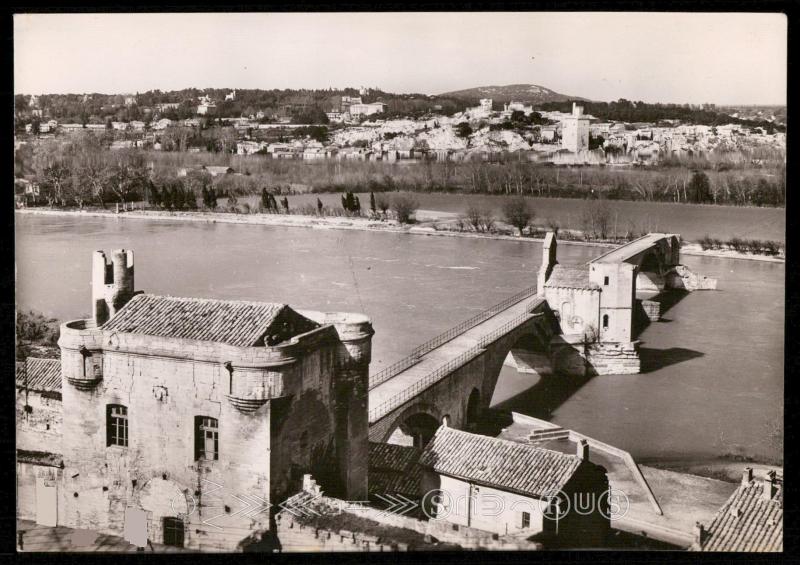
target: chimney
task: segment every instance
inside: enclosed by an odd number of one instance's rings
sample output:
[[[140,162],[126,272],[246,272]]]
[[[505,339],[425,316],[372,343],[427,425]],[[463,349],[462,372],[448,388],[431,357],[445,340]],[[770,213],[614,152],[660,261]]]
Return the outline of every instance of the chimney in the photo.
[[[767,472],[763,481],[763,490],[762,494],[764,499],[765,500],[769,501],[773,499],[777,491],[776,474],[774,470],[772,470]]]
[[[577,444],[576,454],[581,460],[588,461],[589,459],[589,447],[588,443],[586,439],[580,439]]]
[[[706,533],[707,533],[703,524],[699,522],[696,522],[694,528],[694,542],[698,548],[701,548],[703,543],[706,538]]]
[[[741,484],[744,486],[748,486],[752,482],[753,478],[753,469],[750,467],[745,467],[743,471]]]

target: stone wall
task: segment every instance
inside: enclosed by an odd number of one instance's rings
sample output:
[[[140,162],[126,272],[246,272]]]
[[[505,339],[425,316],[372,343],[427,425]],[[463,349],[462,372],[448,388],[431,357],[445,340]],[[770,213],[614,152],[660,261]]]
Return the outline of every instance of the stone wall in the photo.
[[[366,408],[366,376],[369,359],[368,350],[359,356],[355,373],[342,377],[340,345],[330,327],[309,334],[309,342],[294,342],[275,348],[253,348],[252,354],[201,342],[128,335],[89,337],[95,346],[101,345],[102,380],[92,386],[70,384],[69,378],[83,373],[83,355],[74,348],[67,333],[61,343],[65,415],[64,428],[66,525],[122,535],[126,508],[133,505],[147,512],[148,536],[154,543],[163,541],[163,518],[185,513],[185,547],[206,550],[235,550],[250,533],[269,529],[269,512],[258,510],[259,505],[276,504],[297,487],[303,472],[317,471],[321,479],[334,490],[340,481],[334,441],[337,418],[335,409],[338,399]],[[219,426],[219,460],[213,461],[195,460],[195,416],[216,418]],[[106,408],[111,403],[128,407],[128,447],[106,446]],[[366,413],[359,432],[356,408],[346,405],[341,415],[347,440],[361,436],[366,450]],[[225,352],[238,354],[234,364],[212,360]],[[363,457],[362,490],[366,493],[366,457]],[[347,395],[337,388],[342,381],[350,383]],[[352,474],[359,483],[358,468]],[[360,383],[363,391],[353,393]]]
[[[638,374],[641,370],[641,363],[638,351],[638,342],[620,343],[599,343],[585,344],[579,340],[571,342],[559,336],[551,344],[554,372],[568,376],[583,376],[617,374]]]
[[[16,436],[16,448],[25,450],[49,452],[61,452],[62,424],[63,420],[61,395],[57,393],[44,393],[17,388],[15,408]]]

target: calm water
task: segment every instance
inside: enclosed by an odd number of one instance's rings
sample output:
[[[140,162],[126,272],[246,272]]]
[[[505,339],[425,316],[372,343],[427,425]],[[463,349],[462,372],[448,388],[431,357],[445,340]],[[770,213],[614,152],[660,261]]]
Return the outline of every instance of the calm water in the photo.
[[[118,219],[31,216],[16,214],[17,299],[19,308],[32,308],[63,320],[86,316],[90,309],[90,271],[92,250],[124,247],[136,250],[136,288],[159,294],[284,302],[298,308],[366,312],[375,326],[373,372],[400,358],[418,344],[535,282],[541,251],[539,243],[416,236],[390,233]],[[630,450],[636,456],[651,458],[714,457],[734,452],[763,457],[776,454],[765,439],[767,424],[783,412],[783,380],[784,265],[690,257],[683,261],[695,270],[719,278],[720,291],[691,293],[664,315],[665,321],[651,326],[642,334],[644,374],[596,377],[583,383],[561,377],[543,383],[505,368],[495,393],[494,404],[546,418]],[[602,252],[600,248],[562,245],[558,257],[562,263],[581,263]]]

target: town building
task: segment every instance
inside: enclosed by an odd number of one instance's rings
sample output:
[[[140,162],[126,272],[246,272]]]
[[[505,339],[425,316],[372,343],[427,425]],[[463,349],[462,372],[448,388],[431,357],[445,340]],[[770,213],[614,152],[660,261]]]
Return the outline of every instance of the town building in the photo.
[[[58,484],[62,479],[62,459],[60,453],[53,452],[61,442],[62,418],[61,395],[61,363],[59,359],[45,359],[30,358],[16,364],[16,400],[17,492],[17,513],[19,518],[31,520],[43,525],[57,526],[58,498]]]
[[[160,112],[164,112],[178,109],[181,103],[175,102],[169,102],[167,103],[159,103],[155,105],[156,109]]]
[[[589,149],[589,117],[583,114],[583,107],[573,102],[573,107],[572,114],[562,119],[562,136],[561,147],[574,153],[578,153]]]
[[[380,102],[374,102],[372,103],[359,103],[351,104],[348,109],[348,112],[352,118],[357,119],[363,117],[386,112],[387,104]]]
[[[783,476],[779,476],[775,471],[767,471],[762,478],[754,478],[753,468],[747,467],[743,472],[741,484],[717,513],[708,525],[697,522],[695,529],[695,539],[691,551],[718,552],[783,552]]]
[[[485,98],[487,99],[480,99],[479,104],[479,108],[484,111],[487,112],[491,112],[493,107],[493,100],[489,98]]]
[[[24,516],[36,516],[40,490],[53,505],[46,522],[126,537],[142,547],[146,540],[208,551],[233,551],[257,542],[272,529],[269,508],[300,490],[304,474],[312,472],[329,493],[346,501],[367,499],[367,383],[372,327],[368,318],[358,314],[297,311],[284,304],[159,296],[135,291],[133,251],[115,250],[109,264],[103,251],[94,252],[92,271],[92,317],[61,324],[61,361],[30,360],[17,376],[19,427],[29,429],[22,437],[18,489]],[[53,410],[47,393],[64,408]]]
[[[560,538],[560,543],[574,547],[597,547],[603,544],[610,528],[607,506],[608,479],[604,468],[589,461],[589,448],[586,441],[579,443],[575,456],[534,446],[457,430],[443,424],[425,448],[419,458],[421,493],[440,492],[440,497],[422,496],[425,515],[461,526],[471,527],[503,535],[524,533],[527,538],[537,535],[552,544],[555,538]],[[575,512],[577,498],[593,501],[591,508],[587,503],[583,513]]]
[[[199,98],[200,102],[197,107],[196,112],[199,115],[208,115],[212,114],[216,112],[216,104],[209,96],[205,95]]]

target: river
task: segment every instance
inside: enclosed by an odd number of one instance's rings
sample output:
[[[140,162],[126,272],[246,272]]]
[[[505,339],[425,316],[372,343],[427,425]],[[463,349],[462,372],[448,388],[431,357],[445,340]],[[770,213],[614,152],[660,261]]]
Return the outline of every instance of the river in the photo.
[[[371,316],[375,328],[372,373],[404,356],[415,346],[526,287],[534,285],[542,248],[537,242],[432,237],[404,234],[264,226],[16,214],[17,304],[22,310],[31,308],[63,320],[89,315],[91,251],[124,247],[135,250],[136,288],[158,294],[281,302],[303,309],[359,311]],[[644,373],[637,375],[595,377],[583,384],[563,379],[539,384],[530,376],[505,367],[495,392],[494,405],[545,418],[631,451],[634,456],[650,460],[683,458],[709,459],[731,454],[757,458],[773,458],[783,455],[767,438],[768,427],[783,416],[784,264],[687,256],[683,262],[696,271],[719,279],[719,291],[691,293],[641,334]],[[582,263],[603,251],[600,247],[560,245],[560,263]]]

